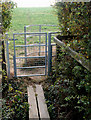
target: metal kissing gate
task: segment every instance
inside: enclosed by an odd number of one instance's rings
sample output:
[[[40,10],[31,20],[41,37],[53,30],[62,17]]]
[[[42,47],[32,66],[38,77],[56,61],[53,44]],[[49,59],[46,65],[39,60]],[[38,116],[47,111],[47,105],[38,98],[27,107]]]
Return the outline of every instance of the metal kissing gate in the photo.
[[[55,56],[56,49],[56,45],[53,41],[53,37],[59,33],[61,32],[42,32],[42,30],[45,30],[47,26],[48,27],[54,27],[54,28],[58,26],[52,25],[29,25],[24,27],[24,33],[13,33],[13,39],[9,39],[8,36],[8,34],[6,34],[6,45],[7,61],[8,75],[10,78],[10,73],[13,72],[14,70],[14,77],[18,77],[35,76],[50,75],[52,66],[52,62]],[[39,28],[38,32],[32,32],[32,29],[36,30],[38,29],[31,28],[34,26],[38,28]],[[12,61],[12,57],[13,55],[13,59]],[[29,29],[27,28],[32,27]],[[55,31],[55,29],[53,30]],[[27,32],[28,31],[30,32]],[[11,69],[11,72],[10,71]]]
[[[47,73],[47,33],[43,32],[39,33],[15,33],[13,34],[14,46],[14,55],[13,59],[14,63],[14,77],[32,76],[39,76],[46,75]],[[39,39],[41,36],[41,41],[39,41]],[[40,51],[41,48],[41,53]]]

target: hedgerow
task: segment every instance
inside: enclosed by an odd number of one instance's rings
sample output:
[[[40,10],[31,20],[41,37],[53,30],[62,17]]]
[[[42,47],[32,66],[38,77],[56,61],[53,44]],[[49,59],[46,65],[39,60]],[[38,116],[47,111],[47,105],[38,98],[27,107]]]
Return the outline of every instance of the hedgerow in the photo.
[[[45,94],[47,101],[49,112],[52,120],[60,120],[58,119],[65,120],[87,120],[91,119],[91,113],[90,115],[91,110],[90,105],[91,107],[91,102],[90,104],[91,98],[91,82],[90,80],[91,76],[91,72],[90,72],[86,69],[79,63],[67,53],[65,52],[60,48],[58,48],[57,61],[56,59],[57,65],[57,66],[53,68],[52,75],[49,79],[49,81],[53,82],[51,84],[53,85],[47,86],[47,88],[45,90]],[[59,27],[62,33],[61,35],[66,36],[77,36],[72,39],[63,39],[63,42],[77,52],[81,53],[83,57],[84,57],[89,61],[91,60],[90,47],[91,49],[90,32],[90,6],[90,2],[87,3],[83,2],[75,3],[77,2],[72,3],[74,2],[66,3],[68,2],[63,3],[61,2],[57,2],[54,7],[55,9],[56,7],[59,23]]]
[[[2,7],[2,12],[1,10],[2,18],[1,29],[0,33],[2,33],[2,40],[3,38],[2,43],[2,120],[27,120],[29,119],[28,110],[29,112],[28,107],[29,109],[28,102],[28,97],[26,93],[26,92],[28,92],[23,90],[28,89],[24,86],[22,87],[23,82],[22,84],[21,80],[17,79],[8,79],[6,67],[5,52],[4,36],[6,31],[8,31],[11,26],[12,14],[15,4],[15,3],[9,0],[10,1],[6,0],[8,1],[3,1],[0,3],[0,7]]]
[[[60,120],[58,119],[67,120],[88,120],[91,118],[90,111],[91,111],[90,104],[90,100],[91,88],[90,79],[91,77],[90,72],[89,72],[85,69],[75,60],[68,55],[69,54],[64,53],[60,53],[58,60],[59,60],[60,57],[60,62],[57,67],[58,71],[55,70],[55,68],[53,68],[52,77],[50,77],[49,81],[53,82],[51,84],[53,85],[48,86],[45,91],[46,91],[45,94],[47,100],[49,112],[52,120]]]

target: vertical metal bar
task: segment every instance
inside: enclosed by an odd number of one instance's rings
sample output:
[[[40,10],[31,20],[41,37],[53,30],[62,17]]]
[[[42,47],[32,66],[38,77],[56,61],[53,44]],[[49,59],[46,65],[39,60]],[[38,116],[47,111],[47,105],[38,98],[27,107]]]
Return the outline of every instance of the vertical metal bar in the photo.
[[[61,61],[59,60],[58,59],[60,52],[60,48],[56,43],[56,75],[57,77],[58,69],[58,63]]]
[[[27,53],[26,40],[26,34],[24,34],[24,38],[25,46],[25,57],[27,57]],[[24,33],[26,33],[26,25],[24,28]],[[25,59],[25,64],[27,64],[27,59]]]
[[[45,75],[47,75],[47,33],[45,33]]]
[[[15,37],[13,33],[13,37],[14,43],[13,42],[14,46],[14,54],[13,58],[14,64],[14,77],[17,77],[16,64],[16,57],[15,44]]]
[[[10,67],[9,54],[9,47],[8,38],[8,34],[6,34],[6,52],[7,58],[8,70],[8,78],[10,78]]]
[[[39,55],[40,57],[41,49],[41,45],[40,47],[41,41],[41,35],[39,33]],[[41,25],[39,25],[39,32],[41,32]]]
[[[52,52],[51,39],[51,33],[48,33],[48,77],[50,75],[52,64]]]

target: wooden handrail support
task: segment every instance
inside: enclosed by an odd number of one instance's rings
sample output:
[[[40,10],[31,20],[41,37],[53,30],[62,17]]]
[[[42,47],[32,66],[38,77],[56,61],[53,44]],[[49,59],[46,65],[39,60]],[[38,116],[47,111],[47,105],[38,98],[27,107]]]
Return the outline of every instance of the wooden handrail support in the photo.
[[[35,85],[34,89],[32,86],[27,87],[28,96],[29,110],[29,120],[50,120],[49,114],[47,108],[47,104],[46,106],[45,100],[44,93],[41,85]]]
[[[54,42],[59,46],[62,48],[63,48],[63,50],[69,54],[70,56],[71,54],[71,58],[72,57],[77,61],[90,72],[91,72],[91,62],[87,60],[87,59],[82,56],[84,55],[80,55],[82,54],[76,52],[69,47],[63,42],[55,37],[54,38]]]

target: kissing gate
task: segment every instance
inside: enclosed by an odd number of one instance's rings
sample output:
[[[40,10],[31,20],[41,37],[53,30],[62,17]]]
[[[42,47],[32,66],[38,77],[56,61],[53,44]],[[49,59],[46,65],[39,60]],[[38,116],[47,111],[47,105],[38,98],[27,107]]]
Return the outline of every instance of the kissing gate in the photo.
[[[8,76],[10,76],[10,66],[11,64],[9,54],[12,51],[13,53],[13,64],[12,68],[14,65],[14,77],[18,77],[35,76],[40,76],[47,75],[47,73],[50,74],[52,63],[52,49],[53,45],[55,48],[55,44],[51,43],[52,41],[52,36],[60,32],[52,32],[46,33],[48,32],[42,32],[42,27],[44,26],[48,26],[48,27],[52,26],[53,27],[58,27],[54,25],[31,25],[29,26],[25,26],[24,29],[24,33],[14,33],[13,36],[13,49],[14,50],[9,51],[9,46],[8,41],[6,41],[7,49],[7,56],[8,72]],[[26,32],[26,27],[37,26],[39,27],[39,32]],[[7,39],[9,38],[7,37],[6,37]],[[7,34],[6,36],[8,36]]]

